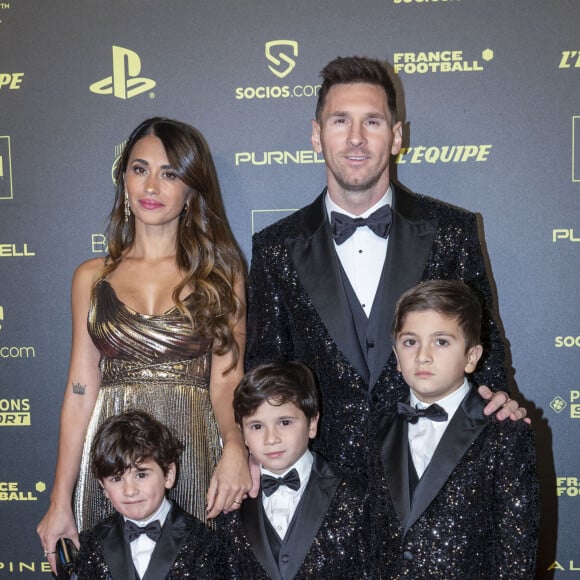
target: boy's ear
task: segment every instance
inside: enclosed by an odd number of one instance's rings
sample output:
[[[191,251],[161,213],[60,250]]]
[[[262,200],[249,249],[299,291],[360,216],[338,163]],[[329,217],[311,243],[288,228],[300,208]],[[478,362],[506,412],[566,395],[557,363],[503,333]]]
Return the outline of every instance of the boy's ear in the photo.
[[[165,488],[167,489],[171,489],[175,483],[176,477],[177,468],[175,463],[171,463],[168,468],[167,472],[165,476]]]
[[[104,485],[102,480],[98,480],[98,483],[102,490],[106,498],[110,499],[109,496],[109,495]]]
[[[238,424],[238,426],[240,430],[244,444],[247,448],[248,446],[245,435],[245,431],[243,425],[244,424]]]
[[[397,352],[394,346],[392,346],[392,349],[395,355],[397,361],[397,365],[396,369],[398,372],[402,372],[401,371],[400,365],[398,357]]]
[[[243,442],[247,449],[248,447],[248,445],[245,436],[243,425],[237,423],[237,427],[238,427],[242,436]]]
[[[481,343],[470,348],[467,353],[467,360],[465,368],[465,373],[470,373],[474,372],[478,362],[482,355],[483,349]]]
[[[310,419],[309,430],[308,434],[310,439],[312,439],[316,437],[317,433],[318,422],[319,418],[319,414],[316,414],[316,416]]]

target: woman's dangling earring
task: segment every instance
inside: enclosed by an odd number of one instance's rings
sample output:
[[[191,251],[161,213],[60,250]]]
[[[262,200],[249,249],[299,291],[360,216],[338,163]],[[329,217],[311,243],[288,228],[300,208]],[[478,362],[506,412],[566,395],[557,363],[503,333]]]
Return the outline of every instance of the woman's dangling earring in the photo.
[[[130,213],[130,207],[128,193],[126,189],[125,188],[124,199],[124,221],[127,222],[129,221]]]

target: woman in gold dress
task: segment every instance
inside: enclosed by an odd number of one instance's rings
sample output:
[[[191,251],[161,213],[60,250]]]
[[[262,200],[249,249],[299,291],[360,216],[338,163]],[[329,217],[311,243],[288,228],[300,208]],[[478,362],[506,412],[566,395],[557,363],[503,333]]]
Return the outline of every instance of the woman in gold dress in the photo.
[[[213,518],[223,511],[237,509],[251,487],[246,448],[234,420],[231,402],[234,389],[242,376],[245,339],[245,265],[227,221],[213,159],[202,135],[193,127],[170,119],[154,118],[141,123],[130,136],[115,172],[116,190],[115,203],[109,218],[107,257],[89,260],[77,267],[72,284],[73,339],[69,372],[61,415],[57,465],[49,510],[37,527],[38,533],[53,569],[55,544],[61,535],[78,541],[77,530],[90,527],[107,515],[110,509],[89,469],[89,449],[96,430],[106,417],[132,407],[146,410],[170,427],[185,444],[181,472],[172,496],[185,509],[201,519]]]

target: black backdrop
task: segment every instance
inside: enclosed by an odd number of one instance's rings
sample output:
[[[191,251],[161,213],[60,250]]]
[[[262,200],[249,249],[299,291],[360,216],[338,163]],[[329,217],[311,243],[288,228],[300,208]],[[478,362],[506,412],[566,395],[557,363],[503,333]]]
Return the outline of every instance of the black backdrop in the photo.
[[[386,59],[395,66],[405,124],[405,151],[397,160],[396,174],[403,185],[479,212],[513,370],[513,388],[528,407],[538,439],[543,506],[538,578],[565,577],[580,571],[580,548],[577,541],[580,501],[577,433],[580,416],[579,214],[580,174],[580,8],[577,0],[395,0],[260,2],[227,0],[154,2],[150,0],[9,0],[0,5],[0,578],[47,578],[35,525],[46,509],[55,460],[59,412],[66,375],[70,342],[69,284],[76,264],[102,253],[104,222],[112,201],[111,170],[120,145],[134,127],[147,116],[166,115],[194,124],[205,134],[214,154],[231,223],[249,261],[252,233],[313,199],[325,183],[323,163],[311,150],[309,136],[321,66],[336,56],[358,54]]]

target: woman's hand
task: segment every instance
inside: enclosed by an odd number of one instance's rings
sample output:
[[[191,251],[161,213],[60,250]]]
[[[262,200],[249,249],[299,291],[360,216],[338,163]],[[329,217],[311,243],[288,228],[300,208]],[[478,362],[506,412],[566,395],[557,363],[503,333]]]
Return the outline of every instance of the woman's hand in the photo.
[[[38,525],[37,530],[46,557],[51,567],[52,572],[56,575],[56,559],[55,555],[57,542],[60,537],[66,537],[71,539],[78,548],[79,545],[78,532],[70,506],[64,507],[51,503],[49,509]]]
[[[228,512],[238,509],[243,501],[247,496],[252,487],[252,483],[248,463],[248,454],[244,445],[239,441],[234,440],[224,445],[221,459],[213,474],[207,494],[207,506],[206,511],[208,519],[214,518],[223,512]]]

